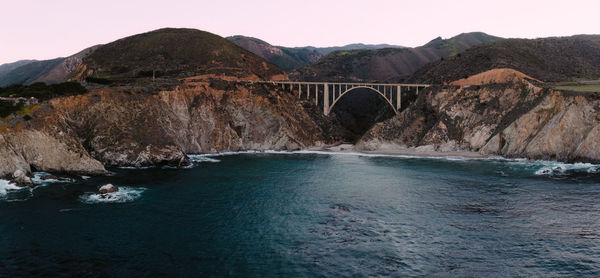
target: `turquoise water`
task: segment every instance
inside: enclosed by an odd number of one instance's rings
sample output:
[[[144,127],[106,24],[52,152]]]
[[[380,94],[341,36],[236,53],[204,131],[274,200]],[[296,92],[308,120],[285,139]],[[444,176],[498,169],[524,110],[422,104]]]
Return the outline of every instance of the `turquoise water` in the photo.
[[[239,154],[209,157],[194,155],[195,166],[188,169],[115,169],[112,176],[87,178],[75,177],[69,182],[40,184],[33,189],[17,189],[0,181],[0,277],[165,277],[221,277],[226,276],[249,277],[359,277],[380,276],[505,277],[509,276],[538,277],[598,277],[600,273],[600,182],[599,165],[496,160],[437,159],[300,153],[296,154]],[[121,186],[121,191],[104,199],[93,193],[106,182]]]

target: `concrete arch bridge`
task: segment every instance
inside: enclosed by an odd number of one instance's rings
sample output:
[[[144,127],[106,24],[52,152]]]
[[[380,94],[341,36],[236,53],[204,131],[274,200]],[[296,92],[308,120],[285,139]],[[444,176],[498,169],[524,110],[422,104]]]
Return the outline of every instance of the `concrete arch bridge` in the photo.
[[[333,108],[342,97],[353,90],[361,88],[367,89],[382,96],[392,108],[395,113],[399,113],[401,107],[403,90],[416,90],[417,95],[419,88],[425,88],[431,86],[428,84],[412,84],[390,83],[356,83],[334,82],[307,82],[285,81],[267,81],[270,83],[281,86],[282,88],[297,92],[299,98],[304,98],[314,100],[316,105],[320,106],[322,103],[324,115],[329,115]]]

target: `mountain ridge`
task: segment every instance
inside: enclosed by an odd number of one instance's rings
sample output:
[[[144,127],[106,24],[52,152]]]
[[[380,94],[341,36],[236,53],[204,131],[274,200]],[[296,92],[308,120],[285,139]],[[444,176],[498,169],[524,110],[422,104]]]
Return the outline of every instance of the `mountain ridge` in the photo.
[[[350,81],[365,81],[396,82],[407,78],[425,64],[453,55],[456,55],[474,45],[502,39],[480,32],[473,32],[469,33],[463,33],[448,39],[437,38],[420,47],[395,49],[389,48],[374,50],[356,50],[332,52],[312,65],[302,68],[290,73],[290,77],[299,80],[307,80],[318,81],[327,80]]]
[[[289,47],[273,45],[265,41],[257,38],[239,35],[235,35],[226,38],[243,48],[256,54],[286,71],[290,71],[302,67],[312,64],[331,52],[345,50],[368,49],[395,48],[405,48],[402,46],[387,44],[371,44],[355,43],[342,46],[322,47],[309,46],[299,47]]]
[[[410,77],[409,81],[441,84],[450,82],[495,68],[511,68],[522,72],[535,78],[545,81],[567,81],[580,78],[600,79],[600,35],[576,35],[565,37],[554,37],[534,39],[508,39],[477,45],[455,56],[423,66]]]

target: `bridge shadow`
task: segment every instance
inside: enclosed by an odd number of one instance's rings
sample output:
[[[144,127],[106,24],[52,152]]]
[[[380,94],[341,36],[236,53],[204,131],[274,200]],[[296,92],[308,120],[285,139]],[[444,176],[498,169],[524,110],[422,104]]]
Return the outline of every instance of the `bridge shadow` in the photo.
[[[369,89],[363,88],[358,88],[349,92],[341,98],[333,107],[330,116],[336,117],[338,121],[347,132],[344,136],[344,140],[350,143],[354,143],[360,139],[372,126],[379,122],[385,121],[395,115],[394,110],[382,96]]]

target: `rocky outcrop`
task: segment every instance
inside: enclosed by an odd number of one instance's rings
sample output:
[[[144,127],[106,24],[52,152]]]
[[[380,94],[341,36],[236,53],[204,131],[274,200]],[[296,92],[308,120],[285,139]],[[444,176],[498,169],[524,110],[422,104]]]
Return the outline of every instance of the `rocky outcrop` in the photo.
[[[25,186],[32,185],[33,183],[31,179],[31,178],[28,177],[25,172],[19,169],[20,170],[16,170],[12,175],[12,178],[15,183],[19,186]]]
[[[524,80],[517,82],[476,86],[454,87],[439,87],[426,90],[410,106],[397,116],[374,126],[360,141],[356,146],[363,150],[377,150],[393,148],[408,148],[442,152],[475,151],[485,155],[500,155],[504,156],[567,161],[583,161],[600,162],[600,152],[596,146],[600,143],[600,97],[593,94],[582,94],[556,91],[536,87]]]
[[[32,170],[61,173],[70,173],[77,174],[81,173],[90,174],[103,174],[107,173],[103,165],[98,161],[90,156],[82,146],[75,141],[67,136],[54,136],[44,131],[26,127],[17,124],[11,129],[0,133],[0,177],[15,178],[13,173],[20,171],[27,175],[31,175]]]
[[[501,154],[507,156],[524,156],[537,159],[551,159],[565,161],[583,161],[600,162],[600,152],[598,147],[600,143],[600,98],[592,95],[571,95],[559,92],[550,92],[538,105],[492,137],[485,146],[481,147],[481,152],[487,154]]]
[[[114,184],[107,184],[100,187],[98,193],[101,194],[106,194],[115,192],[119,191],[119,189],[118,187],[113,185]]]
[[[148,166],[163,165],[180,166],[189,164],[186,153],[203,153],[246,150],[293,150],[321,144],[331,139],[319,123],[320,118],[315,116],[292,93],[282,91],[272,84],[214,79],[208,75],[189,79],[173,90],[155,92],[132,88],[111,88],[95,90],[87,94],[53,99],[38,106],[31,115],[31,120],[15,119],[0,128],[0,175],[7,176],[20,169],[29,174],[33,170],[56,172],[95,174],[106,172],[103,166]]]

